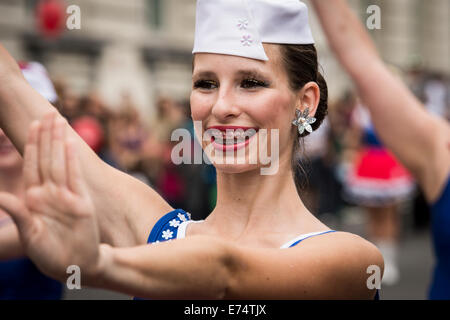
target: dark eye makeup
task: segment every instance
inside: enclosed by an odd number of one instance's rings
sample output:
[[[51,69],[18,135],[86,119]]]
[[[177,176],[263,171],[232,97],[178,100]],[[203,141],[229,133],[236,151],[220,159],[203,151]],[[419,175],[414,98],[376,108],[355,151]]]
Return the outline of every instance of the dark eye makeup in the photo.
[[[217,82],[212,80],[199,80],[194,82],[194,89],[206,89],[208,90],[217,88],[218,86]]]
[[[241,79],[240,86],[241,88],[248,89],[255,89],[259,87],[263,87],[266,88],[270,86],[269,82],[259,80],[252,78],[246,78],[242,80]],[[218,84],[216,81],[210,80],[199,80],[194,82],[194,89],[204,89],[209,90],[218,88]]]
[[[265,81],[261,81],[253,78],[250,78],[242,80],[241,85],[242,88],[249,89],[253,88],[262,87],[266,88],[269,87],[270,84],[269,83]]]

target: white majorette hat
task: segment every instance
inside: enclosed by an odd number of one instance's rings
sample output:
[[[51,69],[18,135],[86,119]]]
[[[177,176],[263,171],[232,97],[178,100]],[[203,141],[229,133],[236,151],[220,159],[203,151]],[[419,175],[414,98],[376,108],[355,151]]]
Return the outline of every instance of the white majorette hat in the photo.
[[[292,44],[313,44],[314,40],[308,22],[308,10],[306,5],[298,0],[197,0],[196,23],[195,39],[193,53],[213,53],[233,55],[267,61],[268,58],[261,43]]]

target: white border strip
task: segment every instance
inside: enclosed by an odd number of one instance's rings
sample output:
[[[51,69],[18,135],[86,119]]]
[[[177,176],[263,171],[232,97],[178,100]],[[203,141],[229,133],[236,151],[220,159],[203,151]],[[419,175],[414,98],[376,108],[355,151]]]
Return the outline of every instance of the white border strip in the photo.
[[[196,221],[192,220],[188,220],[183,222],[178,226],[177,234],[177,238],[175,239],[181,239],[185,238],[186,230],[188,224],[193,223],[199,223],[205,221],[203,220]]]
[[[313,232],[311,233],[301,235],[286,243],[279,248],[284,249],[288,248],[294,243],[300,240],[302,240],[308,237],[321,234],[326,232],[333,231],[331,230],[326,230],[324,231]]]

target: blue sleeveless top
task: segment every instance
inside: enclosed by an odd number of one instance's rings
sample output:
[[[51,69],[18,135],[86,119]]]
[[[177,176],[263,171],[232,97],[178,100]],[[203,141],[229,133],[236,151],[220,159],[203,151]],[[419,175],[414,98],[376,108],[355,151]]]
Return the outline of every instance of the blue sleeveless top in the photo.
[[[189,213],[181,209],[176,209],[163,216],[154,226],[148,238],[147,243],[150,244],[184,238],[187,225],[190,223],[197,223],[203,221],[192,221]],[[330,230],[328,231],[316,232],[305,234],[295,238],[281,246],[281,249],[289,248],[294,246],[306,239],[314,236],[333,232],[337,232],[334,230]],[[379,295],[378,290],[374,299],[379,300]],[[139,298],[133,298],[136,300],[142,300]]]
[[[429,293],[429,298],[435,300],[450,300],[450,178],[449,176],[446,186],[438,200],[431,206],[432,217],[431,215],[432,238],[435,252],[436,264],[434,269],[432,281]]]

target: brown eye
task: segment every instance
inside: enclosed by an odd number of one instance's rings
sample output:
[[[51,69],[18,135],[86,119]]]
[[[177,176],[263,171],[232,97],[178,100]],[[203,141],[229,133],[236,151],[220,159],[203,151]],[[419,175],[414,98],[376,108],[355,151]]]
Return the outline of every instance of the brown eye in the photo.
[[[216,82],[211,80],[199,80],[194,83],[194,88],[197,89],[205,89],[207,90],[216,89],[218,86]]]

